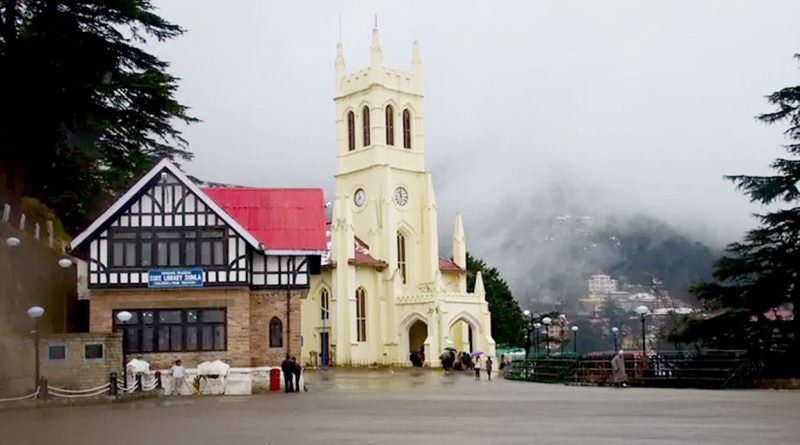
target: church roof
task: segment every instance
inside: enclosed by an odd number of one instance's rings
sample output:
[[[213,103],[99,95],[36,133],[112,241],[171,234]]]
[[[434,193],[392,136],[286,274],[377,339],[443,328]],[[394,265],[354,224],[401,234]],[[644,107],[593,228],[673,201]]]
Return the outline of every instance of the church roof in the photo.
[[[441,257],[439,259],[439,270],[443,271],[464,272],[465,270],[451,260]]]
[[[354,258],[349,261],[351,264],[365,266],[374,267],[381,270],[389,265],[385,262],[377,259],[371,256],[368,245],[362,240],[356,236],[355,239],[355,251]]]
[[[322,189],[294,188],[253,188],[231,187],[210,187],[202,189],[205,193],[260,242],[268,252],[308,254],[312,253],[325,254],[327,250],[324,198]]]

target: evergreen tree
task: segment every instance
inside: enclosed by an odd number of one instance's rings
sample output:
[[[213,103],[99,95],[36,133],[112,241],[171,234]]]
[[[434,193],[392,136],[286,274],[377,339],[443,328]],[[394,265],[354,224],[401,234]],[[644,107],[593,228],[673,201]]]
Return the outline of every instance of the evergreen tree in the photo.
[[[140,48],[149,39],[164,41],[183,34],[182,28],[157,16],[149,0],[0,0],[0,176],[12,195],[34,197],[55,210],[70,232],[83,226],[106,199],[122,190],[157,159],[165,156],[187,159],[186,142],[173,126],[176,121],[193,122],[187,111],[174,97],[178,80],[167,72],[168,64]]]
[[[491,320],[492,336],[498,345],[519,346],[524,345],[524,323],[521,309],[514,298],[506,281],[502,279],[499,271],[494,267],[490,267],[481,259],[476,259],[467,252],[467,282],[468,289],[474,289],[476,275],[479,270],[482,274],[487,300],[491,314]]]
[[[702,345],[717,348],[742,348],[758,353],[785,351],[798,354],[798,318],[781,315],[798,311],[800,304],[800,169],[800,85],[786,88],[767,96],[768,102],[776,106],[776,111],[758,116],[759,120],[767,124],[786,122],[789,128],[784,132],[790,143],[784,147],[790,155],[786,158],[779,158],[770,165],[776,174],[765,176],[752,176],[740,175],[727,177],[754,202],[781,208],[774,211],[756,216],[759,222],[758,228],[748,232],[742,241],[729,245],[724,256],[715,263],[714,281],[695,285],[691,290],[703,304],[707,315],[689,322],[676,337],[684,340],[697,341]]]

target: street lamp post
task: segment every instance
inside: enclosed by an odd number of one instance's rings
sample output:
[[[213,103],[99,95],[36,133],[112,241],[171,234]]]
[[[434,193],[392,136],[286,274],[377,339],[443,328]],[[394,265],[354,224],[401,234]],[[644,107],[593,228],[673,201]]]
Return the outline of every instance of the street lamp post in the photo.
[[[534,330],[534,348],[535,354],[538,358],[539,352],[539,334],[541,327],[541,323],[537,322],[533,324]]]
[[[635,312],[640,315],[641,324],[642,344],[642,350],[643,356],[646,355],[646,340],[645,319],[646,315],[650,312],[649,308],[643,305],[636,308]]]
[[[68,306],[68,295],[66,290],[63,290],[63,309],[62,328],[62,332],[65,333],[67,332]],[[57,261],[60,268],[66,270],[71,268],[73,264],[72,260],[66,257],[63,257]]]
[[[618,349],[618,336],[619,328],[617,327],[612,327],[611,332],[612,330],[613,340],[613,350],[616,352]]]
[[[553,320],[549,317],[545,317],[542,319],[542,323],[544,326],[546,340],[545,338],[546,346],[546,355],[549,356],[550,354],[549,328]]]
[[[39,320],[44,314],[45,310],[41,307],[37,306],[33,306],[27,310],[27,315],[34,320],[34,343],[35,365],[34,390],[38,387],[40,379],[40,369],[39,346]]]
[[[532,323],[531,316],[531,312],[527,309],[523,311],[524,321],[524,327],[526,335],[525,350],[525,356],[527,359],[530,354],[531,340],[531,326],[532,328],[531,321]]]
[[[573,351],[577,356],[577,338],[579,327],[577,326],[572,326],[571,329],[573,333]]]
[[[123,386],[127,387],[127,358],[126,354],[128,341],[127,340],[127,330],[123,326],[122,331],[123,335],[122,342],[123,373]],[[116,317],[119,322],[124,325],[131,320],[132,316],[130,312],[126,311],[122,311],[117,313]]]

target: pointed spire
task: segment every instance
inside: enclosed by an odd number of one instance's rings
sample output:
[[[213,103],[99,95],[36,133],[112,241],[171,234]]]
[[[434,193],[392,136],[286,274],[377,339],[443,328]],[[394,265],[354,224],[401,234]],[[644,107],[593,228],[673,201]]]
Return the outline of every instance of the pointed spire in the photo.
[[[418,76],[421,74],[422,62],[420,52],[419,42],[415,40],[412,47],[412,57],[411,64],[412,72]]]
[[[345,69],[345,64],[343,54],[343,46],[340,40],[337,44],[337,53],[335,61],[337,79],[341,79],[344,75]]]
[[[380,67],[383,65],[383,61],[382,52],[380,47],[379,36],[379,32],[377,26],[377,18],[376,21],[376,26],[373,30],[372,36],[371,51],[370,49],[371,57],[371,67]]]
[[[453,260],[457,265],[463,269],[466,269],[466,242],[462,217],[459,211],[456,215],[453,232],[453,244],[452,248]]]
[[[476,275],[476,278],[473,293],[476,295],[482,297],[480,298],[485,298],[485,290],[483,281],[482,274],[479,270]]]

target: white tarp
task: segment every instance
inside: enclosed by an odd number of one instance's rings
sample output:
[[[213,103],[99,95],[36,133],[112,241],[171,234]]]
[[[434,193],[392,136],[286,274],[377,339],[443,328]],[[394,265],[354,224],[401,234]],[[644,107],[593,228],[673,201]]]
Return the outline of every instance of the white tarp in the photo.
[[[132,359],[127,363],[126,369],[129,374],[149,373],[150,369],[150,365],[147,361],[136,359]]]
[[[228,374],[230,367],[229,365],[219,360],[216,360],[212,362],[204,362],[198,365],[197,368],[198,375],[204,375],[225,376]]]

